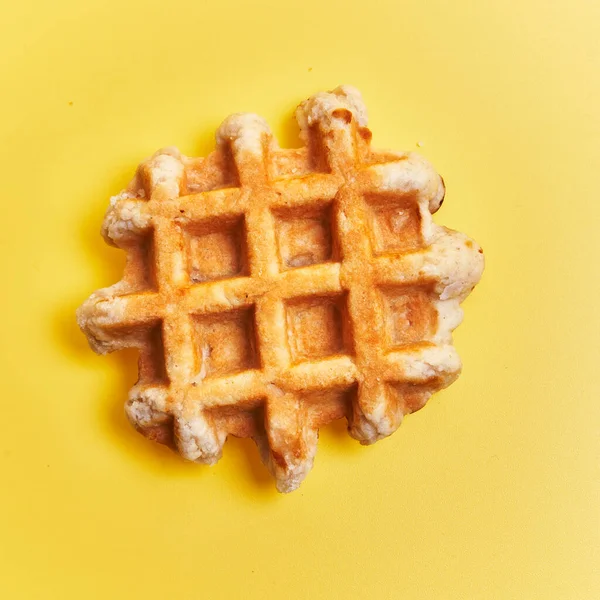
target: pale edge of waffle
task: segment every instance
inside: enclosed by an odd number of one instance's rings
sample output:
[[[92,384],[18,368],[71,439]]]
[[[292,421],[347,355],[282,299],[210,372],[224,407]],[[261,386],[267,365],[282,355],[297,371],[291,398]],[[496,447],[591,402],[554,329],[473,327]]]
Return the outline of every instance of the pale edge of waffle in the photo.
[[[433,223],[432,216],[444,200],[444,182],[425,159],[415,154],[371,150],[366,109],[358,90],[345,85],[329,92],[319,93],[302,103],[296,112],[304,148],[280,149],[264,119],[254,114],[231,114],[216,132],[217,149],[205,158],[189,158],[174,148],[165,148],[141,163],[129,188],[112,198],[101,230],[106,241],[127,251],[124,279],[110,287],[98,290],[78,309],[77,318],[93,349],[100,354],[128,347],[140,348],[139,379],[130,392],[125,411],[133,425],[148,438],[170,445],[188,460],[214,465],[229,434],[254,438],[280,492],[295,490],[313,466],[319,426],[346,417],[350,435],[367,445],[394,433],[405,415],[421,408],[432,393],[454,382],[462,366],[452,343],[452,332],[463,319],[460,303],[480,279],[484,264],[482,249],[469,237]]]

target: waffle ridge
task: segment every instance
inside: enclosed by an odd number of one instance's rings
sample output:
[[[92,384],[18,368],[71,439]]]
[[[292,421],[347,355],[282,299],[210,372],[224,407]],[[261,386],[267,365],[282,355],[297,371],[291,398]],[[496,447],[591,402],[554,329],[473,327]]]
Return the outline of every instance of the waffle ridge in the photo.
[[[112,199],[102,227],[106,241],[126,251],[127,260],[122,281],[96,292],[78,310],[78,322],[94,350],[102,354],[127,347],[139,348],[139,379],[130,392],[125,411],[133,425],[147,437],[175,448],[185,459],[213,465],[220,458],[227,435],[253,437],[281,492],[294,491],[312,468],[320,425],[346,417],[350,435],[367,445],[394,433],[407,413],[420,409],[431,395],[454,381],[462,368],[450,334],[463,318],[460,304],[480,279],[484,265],[481,248],[468,237],[435,224],[431,217],[444,200],[444,180],[417,154],[372,151],[365,107],[357,90],[343,85],[331,92],[319,93],[299,105],[296,114],[305,147],[289,150],[278,147],[265,120],[253,114],[230,115],[217,131],[217,149],[205,158],[188,158],[172,147],[161,150],[141,164],[128,188]]]

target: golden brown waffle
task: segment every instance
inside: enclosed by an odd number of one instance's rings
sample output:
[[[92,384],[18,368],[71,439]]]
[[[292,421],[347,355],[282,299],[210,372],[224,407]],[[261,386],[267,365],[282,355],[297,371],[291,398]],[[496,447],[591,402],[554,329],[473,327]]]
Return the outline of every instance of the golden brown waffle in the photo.
[[[126,409],[129,419],[145,436],[176,448],[186,459],[211,464],[218,460],[228,434],[254,438],[281,491],[295,490],[313,465],[319,427],[346,416],[350,434],[366,445],[394,433],[405,414],[419,410],[432,393],[450,384],[460,372],[460,360],[452,345],[451,332],[463,320],[459,304],[480,279],[484,264],[481,247],[464,235],[433,224],[432,216],[444,199],[444,182],[424,159],[414,154],[372,151],[364,106],[358,91],[344,85],[329,93],[319,93],[300,105],[296,113],[305,147],[292,150],[279,149],[264,119],[252,114],[233,114],[218,128],[216,150],[206,158],[189,158],[168,147],[142,163],[128,189],[112,199],[102,228],[106,241],[127,251],[127,263],[122,281],[93,294],[78,311],[78,321],[95,352],[104,353],[132,346],[139,349],[139,380],[131,390]]]

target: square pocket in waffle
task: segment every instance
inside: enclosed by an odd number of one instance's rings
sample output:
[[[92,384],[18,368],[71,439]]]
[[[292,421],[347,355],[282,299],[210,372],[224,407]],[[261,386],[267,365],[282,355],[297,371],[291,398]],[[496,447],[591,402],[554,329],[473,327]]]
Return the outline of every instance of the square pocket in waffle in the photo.
[[[96,292],[78,309],[77,319],[95,352],[104,353],[128,347],[139,348],[139,379],[130,392],[125,411],[134,426],[149,438],[171,446],[187,459],[212,465],[220,458],[227,435],[253,437],[281,492],[295,490],[313,466],[319,427],[336,419],[347,418],[350,435],[367,445],[395,432],[405,415],[420,409],[434,392],[452,383],[462,366],[452,343],[451,331],[463,320],[459,304],[479,281],[484,266],[481,248],[466,236],[435,224],[431,217],[444,200],[444,181],[423,158],[415,154],[371,150],[366,111],[358,90],[343,85],[332,92],[316,94],[298,107],[296,115],[305,147],[289,150],[278,147],[265,120],[253,114],[230,115],[217,131],[217,149],[205,158],[189,158],[167,147],[142,163],[128,188],[112,199],[102,227],[106,241],[123,249],[128,257],[122,281]]]

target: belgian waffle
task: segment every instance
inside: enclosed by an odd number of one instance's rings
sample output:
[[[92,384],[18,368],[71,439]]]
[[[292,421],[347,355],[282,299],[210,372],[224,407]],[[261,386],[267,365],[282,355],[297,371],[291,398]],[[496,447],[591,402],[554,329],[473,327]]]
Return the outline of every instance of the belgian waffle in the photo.
[[[317,94],[300,105],[296,112],[304,148],[279,149],[265,120],[254,114],[231,114],[218,129],[216,150],[205,158],[190,158],[169,147],[141,163],[129,188],[112,198],[101,230],[107,242],[123,249],[128,256],[122,281],[96,292],[78,309],[77,320],[94,350],[101,354],[128,347],[139,348],[139,379],[130,392],[125,411],[134,426],[148,438],[170,445],[188,460],[212,464],[220,458],[227,435],[253,437],[281,492],[295,490],[312,467],[320,425],[346,417],[350,435],[367,445],[395,432],[405,415],[421,408],[433,393],[454,381],[462,367],[450,334],[463,318],[459,304],[479,281],[483,268],[482,249],[468,237],[435,224],[431,215],[441,206],[445,191],[443,180],[424,159],[413,153],[372,151],[365,108],[358,90],[344,85],[331,92]]]

